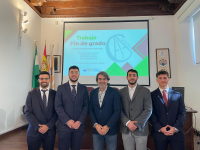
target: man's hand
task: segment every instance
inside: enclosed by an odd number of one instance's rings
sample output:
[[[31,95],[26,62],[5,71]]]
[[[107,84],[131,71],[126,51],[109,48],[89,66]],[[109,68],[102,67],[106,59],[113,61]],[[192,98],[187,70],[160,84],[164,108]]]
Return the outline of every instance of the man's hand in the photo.
[[[106,125],[102,127],[103,136],[104,135],[106,135],[109,130],[109,127]]]
[[[39,127],[38,131],[43,134],[47,132],[49,128],[47,125],[43,125],[39,124],[40,128]]]
[[[79,121],[77,121],[73,124],[72,128],[74,129],[78,129],[80,126],[81,125]]]
[[[161,128],[160,131],[166,135],[167,136],[171,136],[176,132],[174,127],[168,125],[166,126]],[[166,128],[169,127],[170,129],[168,132]]]
[[[133,124],[138,122],[136,121],[130,121],[127,126],[128,126],[129,130],[134,131],[136,129],[138,129],[136,128],[138,127]]]
[[[104,132],[102,130],[103,127],[99,124],[96,124],[95,127],[97,131],[100,135],[104,135]]]
[[[74,120],[70,119],[67,123],[67,124],[69,127],[69,128],[73,129],[73,127],[72,127],[74,124]]]
[[[175,127],[169,126],[170,128],[169,132],[168,130],[169,134],[170,135],[174,135],[174,133],[176,133]]]

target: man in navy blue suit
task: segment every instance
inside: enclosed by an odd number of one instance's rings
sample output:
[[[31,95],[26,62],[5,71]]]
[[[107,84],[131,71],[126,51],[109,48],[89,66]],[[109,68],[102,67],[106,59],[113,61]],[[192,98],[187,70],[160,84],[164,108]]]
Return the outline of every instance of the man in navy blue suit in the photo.
[[[153,105],[153,112],[151,117],[150,118],[152,125],[152,130],[151,135],[154,139],[156,150],[167,150],[168,144],[170,145],[171,149],[172,150],[184,150],[185,148],[184,143],[184,139],[183,126],[185,121],[185,117],[186,111],[183,98],[181,94],[179,92],[175,91],[168,87],[169,77],[169,76],[168,72],[161,70],[156,75],[157,79],[155,80],[158,82],[159,86],[155,91],[151,92],[152,99]]]
[[[97,84],[98,83],[99,87],[91,91],[90,96],[89,111],[93,127],[93,142],[94,150],[103,150],[104,142],[105,139],[106,143],[107,150],[116,150],[117,144],[117,138],[118,126],[117,122],[120,117],[121,111],[121,105],[120,96],[117,90],[113,88],[107,86],[107,84],[110,79],[107,73],[102,71],[97,74],[96,79]]]
[[[39,78],[40,88],[37,89],[33,91],[29,92],[26,100],[25,111],[25,115],[29,123],[29,126],[27,132],[27,137],[28,149],[31,150],[39,150],[41,145],[42,142],[43,144],[43,149],[46,150],[53,150],[55,141],[56,129],[55,124],[58,118],[56,112],[54,108],[55,99],[56,91],[53,90],[49,88],[49,86],[50,76],[48,72],[44,71],[39,73]]]
[[[83,84],[78,83],[79,73],[79,68],[76,66],[71,66],[69,69],[69,81],[66,83],[59,86],[57,92],[55,102],[55,108],[58,115],[58,121],[57,126],[58,134],[59,150],[69,150],[69,146],[71,145],[71,150],[80,150],[83,136],[84,136],[85,120],[88,110],[88,104],[89,100],[88,93],[86,86],[82,85]]]

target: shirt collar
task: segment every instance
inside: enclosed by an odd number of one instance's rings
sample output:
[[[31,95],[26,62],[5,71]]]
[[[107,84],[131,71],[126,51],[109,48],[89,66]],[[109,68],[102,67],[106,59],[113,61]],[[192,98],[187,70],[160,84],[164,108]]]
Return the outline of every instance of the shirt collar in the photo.
[[[76,84],[73,84],[69,79],[69,84],[70,86],[75,85],[77,86],[78,85],[78,81]]]
[[[137,83],[136,86],[132,88],[128,86],[129,92],[131,90],[135,90],[137,86]]]
[[[43,90],[49,91],[50,88],[48,87],[47,89],[43,89],[40,85],[40,91]]]
[[[101,92],[100,87],[99,88],[99,92],[103,93],[105,93],[107,89],[107,86],[106,89],[103,91],[105,92]]]
[[[163,90],[166,90],[167,94],[169,92],[169,88],[168,85],[166,89],[162,89],[159,87],[160,92],[163,93]]]

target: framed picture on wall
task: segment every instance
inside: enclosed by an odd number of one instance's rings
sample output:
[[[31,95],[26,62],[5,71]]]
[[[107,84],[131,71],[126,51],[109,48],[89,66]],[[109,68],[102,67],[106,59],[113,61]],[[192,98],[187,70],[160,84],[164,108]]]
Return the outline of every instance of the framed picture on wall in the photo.
[[[60,73],[61,71],[61,55],[53,55],[54,57],[54,73]],[[50,55],[47,55],[47,65],[49,63]]]
[[[158,48],[160,49],[156,49],[156,60],[157,68],[157,72],[161,70],[164,70],[168,72],[169,74],[170,79],[171,77],[171,73],[170,64],[170,60],[169,56],[170,57],[169,53],[169,49],[167,48]]]

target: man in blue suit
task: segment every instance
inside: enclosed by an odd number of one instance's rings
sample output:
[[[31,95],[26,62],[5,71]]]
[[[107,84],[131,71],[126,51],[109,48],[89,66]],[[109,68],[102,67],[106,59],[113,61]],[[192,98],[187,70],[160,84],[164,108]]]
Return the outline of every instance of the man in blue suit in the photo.
[[[44,71],[39,73],[39,78],[40,88],[37,89],[33,91],[29,92],[26,100],[25,111],[25,115],[29,123],[29,126],[27,132],[27,137],[28,149],[31,150],[39,150],[41,145],[42,142],[43,144],[43,149],[46,150],[53,150],[55,141],[56,129],[55,124],[57,120],[57,116],[56,112],[54,108],[55,99],[56,91],[53,90],[49,88],[49,86],[50,76],[48,72]]]
[[[93,127],[93,142],[94,150],[103,150],[104,143],[104,139],[105,139],[107,146],[107,150],[116,150],[117,144],[117,138],[118,126],[117,122],[120,117],[121,111],[121,105],[120,96],[117,90],[113,88],[107,86],[107,84],[110,79],[107,73],[102,71],[97,74],[96,79],[97,84],[98,83],[99,87],[91,91],[90,96],[89,111]]]
[[[181,94],[179,92],[175,91],[168,87],[169,77],[169,76],[168,72],[161,70],[156,75],[157,79],[155,80],[158,82],[159,86],[156,90],[151,93],[153,105],[153,112],[151,117],[150,118],[152,125],[152,130],[151,135],[154,139],[156,150],[167,150],[168,144],[170,145],[171,149],[172,150],[183,150],[185,149],[184,142],[184,138],[183,127],[185,120],[185,115],[186,111],[183,98]]]
[[[58,115],[58,121],[57,126],[58,134],[59,150],[69,150],[69,146],[71,145],[71,150],[80,150],[83,136],[84,136],[85,120],[88,110],[88,104],[89,100],[88,93],[86,86],[82,85],[83,84],[78,83],[79,73],[79,68],[76,66],[71,66],[69,69],[69,81],[66,83],[59,86],[57,92],[55,102],[55,108]]]

